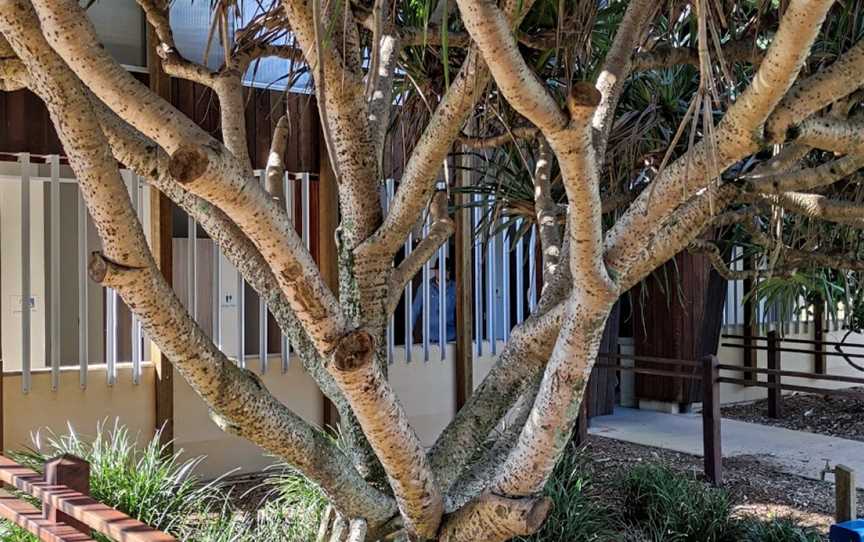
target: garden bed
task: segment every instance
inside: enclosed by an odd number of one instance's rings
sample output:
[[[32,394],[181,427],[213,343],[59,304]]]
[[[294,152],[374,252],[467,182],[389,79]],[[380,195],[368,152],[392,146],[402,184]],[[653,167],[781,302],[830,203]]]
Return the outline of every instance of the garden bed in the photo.
[[[736,514],[757,516],[765,521],[778,517],[792,516],[800,525],[812,527],[825,534],[833,521],[834,493],[833,484],[782,473],[766,461],[751,457],[724,458],[724,479],[723,488],[727,490],[732,501]],[[606,501],[617,501],[621,496],[614,481],[623,473],[641,464],[655,464],[664,466],[678,473],[688,474],[701,479],[703,475],[702,458],[670,451],[628,443],[591,435],[585,450],[589,460],[586,464],[593,482],[590,490]],[[859,516],[864,516],[864,491],[859,491]]]
[[[722,416],[726,418],[802,431],[822,434],[864,442],[864,400],[840,396],[826,396],[806,393],[790,394],[783,397],[781,417],[777,420],[767,417],[767,400],[732,405],[722,408]],[[864,395],[864,387],[853,388]]]

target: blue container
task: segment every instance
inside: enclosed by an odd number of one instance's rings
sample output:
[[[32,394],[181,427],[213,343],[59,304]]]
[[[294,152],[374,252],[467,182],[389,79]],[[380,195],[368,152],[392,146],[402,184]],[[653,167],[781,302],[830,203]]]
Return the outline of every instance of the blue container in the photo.
[[[832,542],[864,542],[864,520],[858,519],[830,526],[829,539]]]

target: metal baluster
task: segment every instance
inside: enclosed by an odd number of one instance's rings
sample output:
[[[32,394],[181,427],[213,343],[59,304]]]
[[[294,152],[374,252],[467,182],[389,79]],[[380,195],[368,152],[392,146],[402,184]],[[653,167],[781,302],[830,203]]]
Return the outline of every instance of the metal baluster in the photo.
[[[447,305],[446,301],[447,291],[446,263],[447,253],[447,245],[446,242],[439,248],[439,260],[438,264],[439,268],[439,340],[440,360],[443,361],[446,359],[446,347],[448,338],[446,334],[446,315]]]
[[[497,301],[495,293],[496,279],[496,263],[495,236],[490,236],[487,242],[487,316],[488,335],[490,341],[491,353],[494,357],[497,353],[496,313],[495,315]]]
[[[245,282],[239,270],[236,270],[237,319],[238,344],[237,345],[237,361],[240,367],[246,368],[245,353]]]
[[[140,383],[142,355],[141,334],[141,324],[134,312],[130,311],[131,315],[132,377],[132,383],[136,385]],[[130,178],[130,192],[131,200],[136,217],[141,218],[140,185],[138,175],[132,174]]]
[[[191,216],[187,216],[187,278],[186,282],[187,290],[187,308],[196,322],[198,321],[197,304],[197,223]]]
[[[412,361],[413,349],[413,297],[412,282],[410,279],[405,286],[405,338],[406,362],[409,363]],[[405,246],[405,256],[406,258],[412,253],[413,232],[409,232]]]
[[[536,250],[536,226],[532,226],[530,231],[529,244],[529,300],[529,311],[533,313],[536,307],[537,301]]]
[[[483,355],[483,293],[482,252],[482,246],[478,237],[473,240],[473,253],[474,259],[473,263],[474,277],[474,314],[475,322],[474,327],[476,335],[475,339],[478,357]],[[480,212],[479,205],[475,204],[479,202],[479,195],[474,195],[475,206],[472,210],[472,232],[476,231],[480,218]]]
[[[105,289],[106,309],[106,374],[107,386],[113,386],[116,382],[117,372],[116,368],[117,358],[117,334],[118,330],[117,321],[117,311],[118,297],[115,289]]]
[[[501,232],[502,250],[502,260],[501,258],[502,270],[503,308],[503,338],[506,343],[509,340],[510,328],[510,267],[509,263],[510,257],[510,248],[509,229]]]
[[[422,308],[421,312],[422,320],[422,340],[424,356],[424,362],[429,362],[429,356],[430,324],[431,311],[429,281],[430,273],[430,264],[428,260],[423,264],[422,271]],[[428,212],[422,228],[422,240],[428,236],[429,224],[429,216]]]
[[[294,211],[294,185],[290,180],[287,172],[283,178],[284,193],[286,198],[286,212],[294,227],[295,222]],[[291,345],[288,336],[282,331],[281,338],[281,369],[283,374],[288,372],[290,365]]]
[[[79,185],[76,184],[76,188],[78,200],[77,226],[78,242],[78,302],[79,342],[79,381],[82,389],[86,388],[87,384],[89,360],[89,336],[88,323],[89,279],[87,270],[88,236],[87,228],[88,214]]]
[[[21,313],[22,347],[21,353],[22,371],[22,393],[29,393],[31,386],[31,356],[30,277],[31,272],[30,251],[30,156],[28,152],[19,154],[21,197],[20,203],[21,221],[21,299],[20,303]]]
[[[212,279],[213,283],[212,290],[211,310],[212,310],[213,339],[220,351],[223,347],[223,343],[221,325],[221,302],[223,298],[221,287],[221,251],[216,241],[211,239],[212,243]]]
[[[60,347],[61,343],[60,328],[60,229],[60,194],[59,171],[59,156],[53,155],[47,159],[50,166],[50,206],[51,218],[50,241],[50,270],[51,274],[50,289],[51,300],[50,315],[51,332],[50,336],[51,354],[51,388],[53,392],[59,388],[60,368]]]
[[[524,303],[525,299],[524,282],[524,270],[523,266],[524,260],[524,236],[520,236],[516,243],[516,323],[521,324],[524,320]],[[520,233],[523,222],[520,218],[516,225],[516,231]]]

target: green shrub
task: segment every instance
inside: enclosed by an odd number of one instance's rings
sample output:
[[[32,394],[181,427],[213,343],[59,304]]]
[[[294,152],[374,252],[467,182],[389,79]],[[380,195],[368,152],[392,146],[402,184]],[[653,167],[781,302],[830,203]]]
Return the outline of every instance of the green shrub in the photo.
[[[691,478],[677,474],[665,467],[653,465],[641,465],[628,470],[618,481],[618,486],[621,491],[624,505],[624,521],[636,522],[649,540],[659,542],[728,542],[737,541],[737,525],[732,515],[732,505],[726,493],[719,489],[709,487]]]
[[[12,454],[16,461],[41,472],[45,461],[62,454],[71,454],[87,460],[91,466],[90,492],[94,499],[119,510],[157,529],[177,535],[187,528],[187,523],[198,520],[220,506],[226,500],[219,481],[202,483],[194,472],[204,458],[200,457],[186,460],[180,460],[180,452],[171,456],[161,442],[158,433],[140,450],[126,427],[116,422],[110,428],[104,423],[97,424],[96,432],[92,439],[84,439],[70,425],[66,434],[58,435],[52,432],[34,436],[34,447],[24,452]]]
[[[552,499],[554,504],[544,524],[539,531],[530,537],[517,539],[526,542],[570,541],[575,542],[605,542],[619,539],[613,532],[610,522],[610,510],[589,495],[590,480],[587,476],[586,459],[583,451],[575,446],[570,446],[556,467],[543,493]]]
[[[816,530],[798,525],[794,518],[788,517],[778,517],[767,521],[756,518],[745,518],[741,520],[741,542],[820,542],[823,538]]]

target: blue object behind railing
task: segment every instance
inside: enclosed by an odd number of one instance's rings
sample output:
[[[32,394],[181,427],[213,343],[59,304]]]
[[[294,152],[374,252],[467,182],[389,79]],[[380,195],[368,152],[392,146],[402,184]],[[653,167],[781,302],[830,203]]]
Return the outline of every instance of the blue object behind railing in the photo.
[[[864,542],[864,520],[859,519],[836,524],[831,526],[829,536],[830,542]]]

